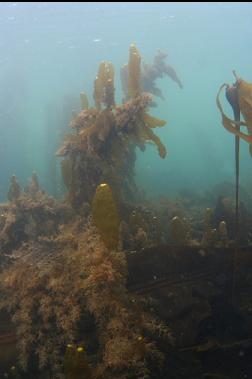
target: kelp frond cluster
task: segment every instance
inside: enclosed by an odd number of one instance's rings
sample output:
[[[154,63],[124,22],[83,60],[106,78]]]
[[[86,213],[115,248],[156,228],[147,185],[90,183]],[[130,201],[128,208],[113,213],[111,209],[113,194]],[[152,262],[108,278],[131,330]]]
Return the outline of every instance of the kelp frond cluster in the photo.
[[[109,184],[117,198],[131,200],[136,198],[137,190],[134,179],[134,168],[136,157],[134,148],[139,147],[143,152],[147,141],[151,141],[156,145],[161,159],[166,157],[166,149],[159,138],[154,132],[154,128],[164,126],[166,122],[150,115],[148,111],[153,101],[151,93],[158,94],[158,90],[154,88],[154,80],[169,69],[163,63],[164,56],[157,57],[154,65],[155,69],[145,66],[142,73],[141,56],[136,46],[131,44],[129,54],[129,61],[126,67],[125,74],[122,78],[122,87],[127,93],[127,100],[120,105],[115,105],[114,70],[112,63],[104,61],[100,64],[97,76],[94,82],[94,90],[93,94],[95,107],[89,107],[89,103],[85,93],[81,93],[82,111],[69,123],[73,132],[66,137],[62,147],[58,150],[57,155],[65,157],[62,161],[62,169],[64,181],[69,191],[69,200],[76,207],[85,201],[90,202],[98,185],[104,182]]]
[[[223,84],[220,88],[218,92],[216,102],[217,102],[217,106],[221,113],[223,126],[230,132],[237,136],[248,143],[249,143],[249,147],[250,155],[252,155],[252,83],[249,83],[242,79],[236,77],[236,82],[234,87],[234,94],[233,99],[228,99],[233,108],[234,112],[243,114],[244,121],[234,120],[225,115],[220,101],[220,97],[221,93],[225,88],[227,93],[230,88],[229,84]],[[240,127],[247,127],[247,134],[240,131]],[[236,75],[234,71],[235,77]]]

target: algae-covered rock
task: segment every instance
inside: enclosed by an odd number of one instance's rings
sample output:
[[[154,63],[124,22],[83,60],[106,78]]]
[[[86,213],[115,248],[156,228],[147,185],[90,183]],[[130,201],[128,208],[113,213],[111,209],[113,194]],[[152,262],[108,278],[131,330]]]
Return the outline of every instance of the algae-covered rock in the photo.
[[[92,213],[93,221],[95,225],[98,229],[101,237],[105,245],[109,249],[116,249],[118,245],[119,227],[119,218],[117,208],[110,187],[107,183],[102,183],[97,187],[94,198],[92,204]]]

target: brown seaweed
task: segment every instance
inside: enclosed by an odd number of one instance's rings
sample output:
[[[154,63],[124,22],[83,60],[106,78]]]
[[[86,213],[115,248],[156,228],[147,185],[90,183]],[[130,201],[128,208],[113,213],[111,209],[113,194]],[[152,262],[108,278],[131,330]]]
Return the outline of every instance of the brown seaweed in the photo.
[[[249,87],[251,92],[252,85],[242,80],[241,81],[238,88],[239,102],[242,115],[243,114],[245,121],[239,121],[233,120],[226,116],[223,110],[220,100],[220,95],[224,88],[227,88],[228,84],[223,84],[220,88],[217,95],[216,101],[218,109],[221,113],[223,126],[230,132],[234,134],[250,144],[252,144],[252,100],[248,97],[250,96]],[[247,127],[248,134],[237,130],[236,126],[243,126]]]
[[[100,110],[104,104],[107,107],[111,107],[115,105],[114,96],[114,69],[112,63],[110,62],[102,61],[99,67],[98,74],[95,80],[94,85],[94,92],[93,96],[95,101],[95,104],[96,108]]]
[[[124,377],[125,372],[131,372],[133,377],[144,377],[144,373],[150,372],[148,362],[161,364],[164,356],[155,343],[156,339],[170,345],[171,337],[170,329],[158,321],[150,314],[144,311],[138,298],[134,298],[126,289],[127,265],[125,254],[120,251],[111,251],[105,247],[95,229],[82,218],[77,218],[62,226],[56,235],[28,242],[15,251],[12,264],[0,274],[0,286],[1,292],[0,309],[8,309],[17,332],[19,357],[18,364],[22,367],[24,375],[28,372],[31,362],[38,369],[45,371],[49,368],[52,378],[62,377],[63,369],[71,378],[81,378],[84,373],[98,379]],[[82,347],[84,343],[87,353],[81,361],[76,361],[76,355],[62,353],[67,344]],[[76,375],[79,368],[81,376]],[[86,369],[83,373],[84,363]],[[69,375],[73,372],[76,376]]]
[[[122,88],[124,96],[124,101],[126,101],[130,98],[136,96],[141,92],[148,92],[164,100],[164,96],[161,90],[156,85],[156,80],[165,76],[169,76],[172,80],[176,82],[181,89],[183,88],[182,83],[177,74],[174,68],[164,61],[167,57],[167,55],[159,50],[152,64],[143,63],[142,68],[141,67],[141,58],[135,46],[136,45],[132,45],[130,51],[130,64],[124,64],[121,68],[120,75]],[[140,81],[135,79],[139,77],[139,71],[141,71]],[[152,101],[151,106],[156,106],[156,102]]]
[[[252,138],[252,83],[249,83],[241,79],[240,78],[237,82],[238,101],[239,101],[240,110],[243,116],[246,123],[247,130],[251,140]],[[250,142],[250,155],[252,155],[252,146]]]
[[[229,131],[235,135],[235,149],[236,171],[236,213],[235,217],[236,223],[236,240],[238,243],[239,237],[239,169],[239,140],[240,138],[244,140],[249,143],[249,149],[251,157],[252,155],[252,84],[249,83],[238,77],[237,76],[234,70],[233,72],[236,78],[236,83],[232,87],[227,84],[223,84],[220,88],[216,100],[217,106],[221,113],[223,126]],[[234,115],[234,120],[230,119],[224,113],[220,101],[220,94],[225,87],[226,89],[226,97],[233,109]],[[240,131],[240,126],[246,126],[248,134]],[[240,113],[241,113],[245,121],[240,121]]]
[[[95,108],[90,107],[82,110],[70,123],[73,132],[66,137],[61,148],[57,151],[56,155],[64,157],[62,163],[62,169],[64,181],[69,191],[69,199],[73,205],[77,206],[83,201],[91,201],[98,185],[103,182],[108,183],[111,187],[113,195],[118,199],[136,197],[138,192],[134,180],[135,147],[139,147],[143,151],[147,142],[152,142],[156,145],[161,158],[166,157],[166,149],[159,138],[151,129],[164,126],[166,122],[149,114],[148,109],[152,102],[152,96],[146,92],[142,92],[141,83],[141,57],[135,45],[131,44],[129,54],[127,89],[128,95],[127,101],[120,105],[115,105],[114,98],[114,69],[111,62],[102,62],[99,67],[98,74],[94,83],[94,96]]]
[[[120,76],[122,91],[124,95],[123,102],[126,102],[128,99],[129,98],[128,93],[128,64],[125,64],[121,67],[120,72]]]
[[[134,98],[140,95],[141,93],[141,57],[135,45],[136,44],[131,44],[130,49],[128,67],[128,92],[129,98]]]
[[[160,89],[156,86],[155,81],[159,78],[161,78],[166,75],[170,77],[173,81],[177,83],[182,90],[183,86],[182,83],[177,74],[175,70],[172,66],[165,62],[166,57],[167,59],[167,54],[163,53],[162,51],[158,51],[158,52],[154,59],[153,64],[144,64],[142,74],[142,85],[144,91],[150,92],[156,96],[160,97],[161,99],[165,99]]]

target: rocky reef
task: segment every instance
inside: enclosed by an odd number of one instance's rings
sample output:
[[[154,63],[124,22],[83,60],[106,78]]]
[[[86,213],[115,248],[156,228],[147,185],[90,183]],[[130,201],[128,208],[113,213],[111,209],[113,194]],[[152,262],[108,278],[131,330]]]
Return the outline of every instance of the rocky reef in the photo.
[[[35,376],[61,378],[82,378],[85,373],[89,372],[91,378],[128,378],[129,372],[132,377],[148,377],[154,367],[161,366],[165,356],[158,346],[160,339],[170,343],[171,333],[169,328],[142,307],[140,298],[129,293],[126,288],[127,268],[125,253],[118,248],[119,234],[119,222],[117,210],[114,203],[114,220],[109,228],[104,223],[104,210],[108,205],[111,213],[112,192],[105,186],[105,195],[98,189],[91,208],[86,207],[86,214],[79,215],[67,204],[59,204],[40,190],[37,178],[34,174],[25,193],[21,192],[17,198],[2,206],[5,220],[0,231],[1,239],[0,308],[9,314],[9,324],[16,342],[17,352],[13,352],[12,358],[22,377]],[[66,346],[75,346],[76,352],[69,357]],[[106,233],[112,229],[112,240]],[[80,348],[85,350],[85,354],[76,354],[81,352]]]

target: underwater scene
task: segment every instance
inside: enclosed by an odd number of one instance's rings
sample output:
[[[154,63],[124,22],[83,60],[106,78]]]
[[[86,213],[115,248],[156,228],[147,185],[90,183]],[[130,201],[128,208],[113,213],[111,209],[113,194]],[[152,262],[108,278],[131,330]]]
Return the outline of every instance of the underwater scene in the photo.
[[[252,3],[106,2],[2,2],[0,9],[0,379],[252,379],[252,71],[250,47],[252,40]]]

